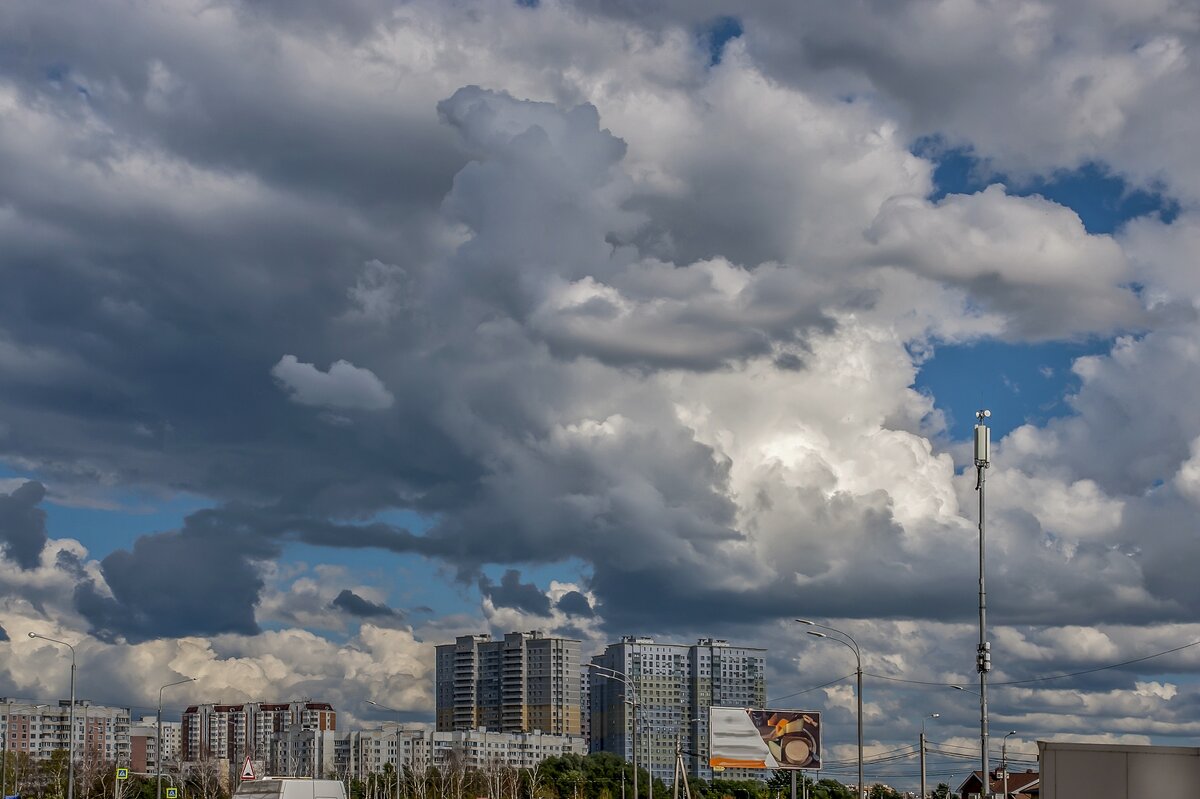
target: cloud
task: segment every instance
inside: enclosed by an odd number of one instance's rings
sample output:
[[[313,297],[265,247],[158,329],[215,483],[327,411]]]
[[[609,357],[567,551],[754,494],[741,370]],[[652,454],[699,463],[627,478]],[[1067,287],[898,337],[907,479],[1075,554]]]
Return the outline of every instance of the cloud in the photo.
[[[90,670],[123,701],[150,701],[141,674],[198,674],[210,696],[321,692],[348,709],[372,695],[415,715],[430,711],[428,647],[468,631],[546,629],[578,635],[593,652],[619,632],[648,632],[670,641],[716,635],[770,645],[772,695],[846,675],[846,652],[779,628],[798,606],[856,634],[877,674],[972,679],[975,485],[951,419],[959,399],[917,391],[922,360],[946,343],[1102,340],[1101,353],[1075,361],[1061,419],[1021,426],[997,442],[987,501],[997,665],[1011,680],[1137,656],[1193,640],[1200,595],[1182,564],[1194,558],[1200,428],[1182,398],[1197,393],[1196,162],[1184,134],[1196,127],[1193,19],[1172,4],[1025,4],[1006,14],[986,4],[749,3],[716,64],[703,36],[718,9],[702,2],[445,5],[178,2],[170,15],[100,0],[75,15],[17,3],[0,49],[57,54],[55,73],[17,61],[0,66],[0,239],[1,445],[6,475],[26,475],[94,508],[182,492],[209,506],[173,528],[94,555],[70,539],[49,540],[25,477],[2,479],[25,527],[1,526],[0,611],[3,627],[84,639]],[[1116,738],[1187,734],[1200,695],[1153,663],[1051,687],[1013,688],[1012,721],[1055,734],[1104,723]],[[1109,236],[1091,235],[1071,208],[996,185],[976,194],[939,196],[937,164],[913,150],[929,134],[1023,180],[1098,160],[1097,170],[1180,199],[1179,217],[1138,219]],[[438,608],[422,628],[388,620],[392,578],[295,563],[296,543],[315,558],[421,556],[433,565],[400,601]],[[881,739],[909,740],[928,694],[881,681],[869,688],[872,727]],[[61,691],[56,655],[19,642],[4,677],[26,692]],[[970,743],[970,704],[945,709],[946,740]],[[851,693],[830,686],[831,729],[853,727]],[[548,563],[576,573],[541,590]],[[1160,667],[1196,671],[1185,651]]]
[[[550,614],[551,604],[549,599],[534,583],[520,583],[520,571],[508,568],[503,575],[498,586],[485,576],[480,577],[478,583],[480,592],[498,607],[512,607],[531,614],[546,616]]]
[[[74,593],[76,606],[91,626],[91,632],[102,639],[138,642],[155,638],[230,633],[253,634],[260,631],[253,612],[264,583],[255,561],[279,556],[278,544],[242,531],[220,514],[202,512],[189,516],[181,530],[138,537],[131,550],[117,550],[101,560],[100,568],[104,582],[80,582]]]
[[[571,616],[578,616],[590,618],[596,614],[585,596],[578,591],[571,591],[564,594],[556,603],[556,607],[563,612]]]
[[[45,487],[38,481],[28,481],[16,487],[8,495],[0,494],[0,541],[7,556],[15,561],[24,569],[32,569],[37,566],[47,539],[45,511],[37,507],[45,496]]]
[[[288,393],[292,400],[300,404],[342,409],[380,410],[393,406],[394,398],[377,376],[368,369],[357,367],[345,360],[334,361],[328,372],[322,372],[312,364],[299,362],[295,356],[285,354],[270,372]]]
[[[367,619],[378,617],[396,617],[400,615],[397,611],[382,603],[377,603],[367,600],[348,589],[343,589],[330,603],[332,607],[339,609],[355,617]]]
[[[893,199],[885,203],[867,231],[867,238],[878,247],[877,258],[911,268],[921,274],[967,288],[975,300],[1002,312],[1008,323],[1007,335],[1035,339],[1063,338],[1090,332],[1106,332],[1136,326],[1145,320],[1143,307],[1127,284],[1132,276],[1120,246],[1108,236],[1089,235],[1074,212],[1038,197],[1020,198],[1007,195],[1003,186],[994,185],[975,195],[952,195],[935,204],[915,197]]]

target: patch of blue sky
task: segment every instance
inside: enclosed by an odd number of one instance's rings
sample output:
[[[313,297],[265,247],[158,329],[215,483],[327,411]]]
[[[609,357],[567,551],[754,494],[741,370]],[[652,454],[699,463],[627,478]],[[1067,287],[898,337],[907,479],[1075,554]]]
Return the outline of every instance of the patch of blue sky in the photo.
[[[344,573],[344,584],[336,584],[334,594],[355,586],[369,586],[380,592],[388,605],[411,616],[417,608],[428,607],[438,616],[464,613],[477,614],[480,608],[477,587],[456,582],[453,571],[436,561],[415,553],[392,552],[369,548],[336,548],[291,542],[286,544],[278,563],[286,573],[295,567],[299,574],[310,576],[317,566],[338,566]]]
[[[1082,342],[1008,343],[991,340],[962,345],[940,345],[919,371],[916,387],[934,396],[936,406],[946,414],[949,434],[959,440],[969,437],[977,408],[992,409],[993,435],[1000,436],[1025,423],[1041,425],[1050,419],[1072,413],[1067,397],[1078,389],[1078,381],[1070,367],[1077,357],[1109,352],[1112,339],[1094,339]],[[1131,219],[1153,213],[1169,223],[1179,214],[1179,203],[1156,188],[1135,188],[1102,164],[1093,164],[1018,181],[998,172],[966,148],[950,148],[937,136],[918,141],[913,152],[935,162],[933,201],[937,201],[949,194],[971,194],[997,182],[1004,183],[1010,193],[1020,196],[1038,195],[1074,210],[1091,234],[1111,234]]]
[[[720,63],[726,44],[733,39],[740,37],[744,31],[741,21],[737,17],[729,16],[721,16],[707,22],[699,31],[698,37],[709,56],[709,65],[714,66]]]
[[[150,499],[140,496],[128,495],[117,498],[120,506],[110,509],[58,504],[48,499],[42,505],[47,515],[47,531],[51,538],[72,538],[81,542],[88,550],[91,557],[99,559],[118,549],[129,549],[137,538],[150,534],[179,529],[187,515],[211,505],[207,499],[190,495],[180,495],[167,499]]]
[[[1022,196],[1038,195],[1076,211],[1089,234],[1112,233],[1128,220],[1155,213],[1169,224],[1179,213],[1179,203],[1161,191],[1160,187],[1143,188],[1133,187],[1103,164],[1092,162],[1071,170],[1057,170],[1051,174],[1018,180],[991,168],[987,161],[978,158],[967,148],[948,148],[937,136],[918,140],[913,149],[914,153],[935,163],[933,200],[939,200],[950,194],[973,194],[994,183],[1003,183],[1011,194]]]
[[[203,498],[183,493],[168,497],[153,497],[138,493],[120,493],[103,499],[113,507],[100,507],[79,503],[66,504],[55,499],[54,483],[48,482],[48,497],[40,504],[46,513],[47,534],[54,539],[69,538],[77,540],[87,548],[90,556],[99,559],[118,549],[128,549],[137,538],[152,533],[178,529],[187,515],[212,504]],[[37,475],[12,469],[0,463],[0,479],[35,480],[42,479]]]
[[[1052,418],[1069,415],[1073,410],[1066,398],[1078,389],[1079,380],[1070,367],[1077,357],[1108,352],[1111,343],[1106,340],[1066,343],[1014,344],[986,339],[972,344],[938,347],[933,358],[923,364],[916,381],[916,388],[934,397],[935,404],[946,416],[948,433],[953,439],[962,440],[970,437],[977,410],[986,408],[993,412],[989,421],[996,439],[1024,424],[1043,425]]]

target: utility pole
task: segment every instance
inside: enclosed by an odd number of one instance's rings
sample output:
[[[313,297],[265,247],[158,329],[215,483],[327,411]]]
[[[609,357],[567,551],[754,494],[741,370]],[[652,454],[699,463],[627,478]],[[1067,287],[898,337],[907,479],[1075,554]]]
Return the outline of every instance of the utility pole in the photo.
[[[7,764],[9,744],[12,706],[12,702],[11,698],[6,698],[5,704],[6,708],[5,719],[3,729],[4,741],[2,750],[0,750],[0,758],[2,758],[2,762],[0,762],[0,797],[7,796],[6,788],[7,780]]]
[[[980,681],[980,727],[982,776],[981,799],[990,799],[992,795],[990,783],[988,748],[987,674],[991,669],[991,659],[990,644],[987,639],[986,613],[985,552],[985,473],[990,464],[990,429],[985,421],[991,415],[990,410],[982,409],[977,412],[977,423],[974,428],[974,459],[977,470],[977,489],[979,496],[979,641],[977,653],[977,669]]]
[[[68,780],[67,799],[74,799],[75,732],[74,726],[76,665],[76,658],[74,646],[66,642],[51,638],[31,631],[27,635],[33,639],[41,639],[67,647],[71,653],[70,688],[70,700],[68,719]]]
[[[1008,774],[1007,751],[1007,738],[1018,733],[1014,730],[1005,735],[1002,742],[1002,757],[1003,791],[1004,799],[1008,799]]]
[[[921,787],[920,799],[927,799],[926,764],[926,749],[925,724],[928,719],[935,719],[940,718],[940,713],[932,713],[922,717],[922,722],[920,736],[920,765]]]

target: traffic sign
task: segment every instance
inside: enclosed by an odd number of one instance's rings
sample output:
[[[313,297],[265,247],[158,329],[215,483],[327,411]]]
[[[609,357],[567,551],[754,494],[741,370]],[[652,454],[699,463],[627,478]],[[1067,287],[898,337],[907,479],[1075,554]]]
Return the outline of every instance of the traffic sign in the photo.
[[[129,775],[129,769],[126,767],[118,767],[116,770],[116,779],[120,781],[127,780]]]
[[[253,765],[249,756],[247,756],[244,763],[240,778],[243,781],[252,781],[256,779]]]
[[[178,789],[174,787],[168,787],[165,792],[166,794],[166,799],[178,799]]]

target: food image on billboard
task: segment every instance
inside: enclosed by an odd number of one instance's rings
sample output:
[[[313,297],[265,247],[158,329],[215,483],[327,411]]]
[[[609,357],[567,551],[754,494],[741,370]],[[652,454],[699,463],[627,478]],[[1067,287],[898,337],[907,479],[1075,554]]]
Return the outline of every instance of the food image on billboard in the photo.
[[[820,744],[821,740],[820,713],[815,711],[779,710],[761,710],[742,708],[710,707],[710,766],[715,768],[806,769],[817,770],[821,768]]]

